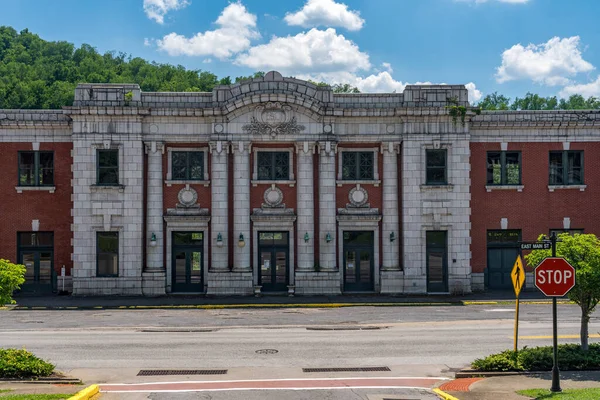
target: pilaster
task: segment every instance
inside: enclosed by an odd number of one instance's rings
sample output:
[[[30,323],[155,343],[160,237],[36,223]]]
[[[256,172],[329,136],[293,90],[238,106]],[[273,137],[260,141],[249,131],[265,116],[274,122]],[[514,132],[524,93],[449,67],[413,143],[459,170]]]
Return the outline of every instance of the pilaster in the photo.
[[[210,270],[215,272],[220,271],[228,271],[229,267],[228,262],[228,248],[229,244],[228,239],[228,160],[229,146],[228,142],[222,141],[209,142],[211,157],[211,220],[211,261]],[[217,238],[220,233],[222,240],[222,245],[217,245]]]
[[[382,144],[383,160],[383,193],[382,212],[383,216],[382,223],[382,239],[383,261],[382,270],[389,271],[396,271],[400,270],[400,258],[398,242],[395,240],[399,238],[399,212],[398,201],[399,197],[398,186],[398,161],[399,145],[391,142]]]
[[[145,151],[148,157],[147,184],[146,217],[147,228],[146,233],[146,261],[145,272],[164,271],[163,259],[164,247],[163,214],[163,167],[164,143],[160,142],[145,142]]]
[[[320,242],[320,269],[324,271],[332,271],[337,270],[336,255],[336,215],[337,211],[336,206],[336,179],[335,172],[337,144],[329,141],[319,142],[319,235],[318,239]]]
[[[234,239],[242,234],[248,243],[244,247],[234,246],[234,260],[233,271],[250,271],[250,248],[249,243],[250,233],[250,159],[249,155],[251,146],[251,142],[244,142],[240,141],[232,143],[232,150],[234,157],[233,186],[234,196]]]
[[[314,214],[315,210],[313,176],[313,156],[315,152],[315,142],[304,142],[297,144],[297,161],[298,165],[297,184],[297,226],[298,236],[297,240],[298,246],[298,271],[310,271],[314,270],[314,254],[315,240],[319,239],[314,237]],[[306,235],[309,240],[304,240]]]

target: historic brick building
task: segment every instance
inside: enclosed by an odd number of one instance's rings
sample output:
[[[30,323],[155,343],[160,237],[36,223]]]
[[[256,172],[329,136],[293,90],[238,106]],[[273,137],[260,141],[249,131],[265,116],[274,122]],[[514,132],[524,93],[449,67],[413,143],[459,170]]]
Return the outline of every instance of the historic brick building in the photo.
[[[513,112],[468,113],[464,124],[451,118],[447,105],[469,105],[465,86],[408,86],[402,94],[335,94],[325,88],[270,72],[263,78],[214,89],[212,93],[144,93],[135,85],[82,84],[76,88],[74,105],[57,111],[0,110],[0,184],[4,195],[0,201],[0,256],[27,265],[27,290],[61,290],[61,266],[65,266],[65,286],[76,295],[112,294],[157,295],[174,292],[217,294],[287,293],[306,294],[334,294],[362,291],[388,293],[456,293],[510,287],[509,273],[518,252],[518,240],[534,240],[538,234],[567,230],[599,233],[600,213],[593,205],[600,196],[600,181],[594,168],[600,161],[600,111]]]

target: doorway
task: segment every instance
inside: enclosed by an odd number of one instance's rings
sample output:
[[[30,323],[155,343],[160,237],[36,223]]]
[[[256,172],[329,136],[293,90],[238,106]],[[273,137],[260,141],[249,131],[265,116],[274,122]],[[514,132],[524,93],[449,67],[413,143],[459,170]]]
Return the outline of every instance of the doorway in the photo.
[[[258,232],[258,267],[260,271],[258,275],[258,283],[261,287],[261,292],[287,292],[289,283],[289,232]]]
[[[172,261],[172,292],[190,292],[199,293],[204,292],[204,283],[203,236],[203,232],[172,232],[172,239],[173,254]]]
[[[447,231],[426,231],[426,256],[427,278],[427,292],[433,292],[444,293],[448,291],[448,273],[447,250]]]
[[[519,242],[521,239],[521,230],[488,230],[487,235],[487,283],[488,289],[498,289],[503,290],[512,289],[513,286],[510,274],[519,253]]]
[[[17,242],[18,250],[18,263],[26,266],[25,278],[25,282],[21,287],[21,292],[47,293],[52,291],[53,287],[53,279],[55,275],[53,265],[54,252],[53,243],[53,232],[19,232]]]
[[[344,257],[343,261],[344,279],[344,291],[374,291],[374,233],[371,231],[344,231],[343,235]]]

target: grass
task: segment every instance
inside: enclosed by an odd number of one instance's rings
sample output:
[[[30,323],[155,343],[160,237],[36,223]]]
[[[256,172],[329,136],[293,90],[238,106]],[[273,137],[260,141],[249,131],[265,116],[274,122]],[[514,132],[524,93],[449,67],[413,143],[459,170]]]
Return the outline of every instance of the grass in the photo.
[[[67,399],[74,394],[13,394],[11,395],[0,395],[0,400],[62,400]]]
[[[528,396],[537,400],[593,400],[600,399],[600,388],[593,388],[591,389],[568,389],[558,393],[553,393],[549,390],[545,389],[533,389],[517,391],[517,393],[524,396]]]

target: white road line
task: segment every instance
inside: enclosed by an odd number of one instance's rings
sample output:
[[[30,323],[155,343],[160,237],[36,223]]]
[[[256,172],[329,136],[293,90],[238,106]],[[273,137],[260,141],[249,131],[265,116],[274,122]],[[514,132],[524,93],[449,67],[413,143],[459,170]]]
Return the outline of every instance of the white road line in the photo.
[[[401,386],[346,386],[342,387],[317,387],[287,388],[229,388],[207,389],[184,389],[166,390],[162,389],[158,390],[133,390],[129,391],[109,390],[108,391],[100,390],[101,393],[161,393],[206,392],[229,391],[246,391],[269,390],[290,390],[294,391],[311,390],[333,390],[356,389],[414,389],[432,391],[432,388],[423,387]]]

